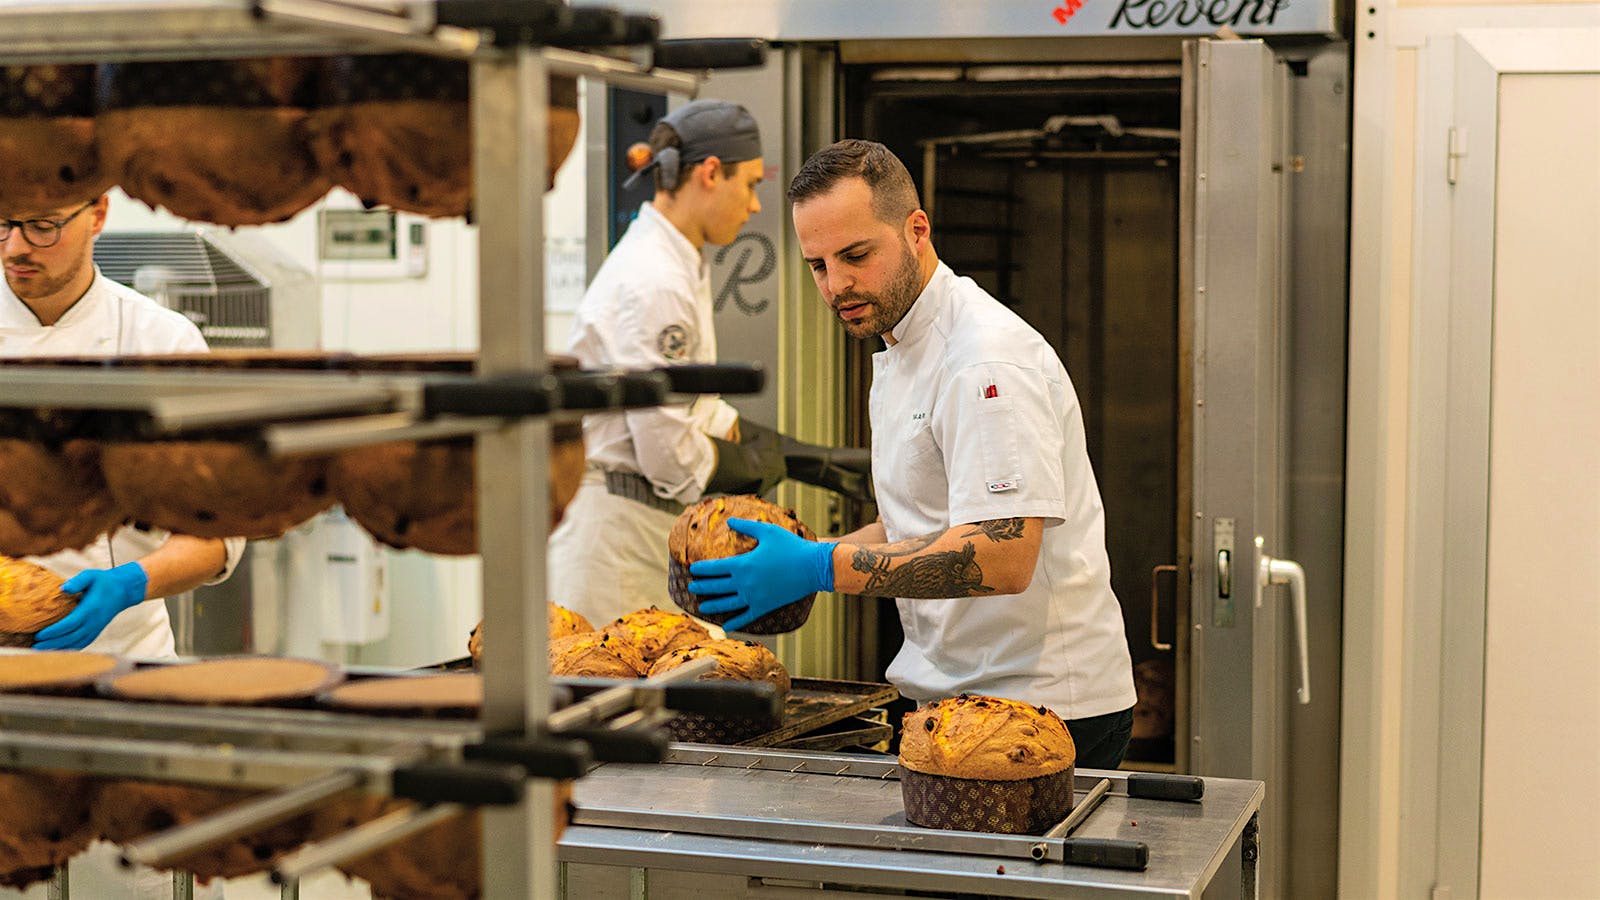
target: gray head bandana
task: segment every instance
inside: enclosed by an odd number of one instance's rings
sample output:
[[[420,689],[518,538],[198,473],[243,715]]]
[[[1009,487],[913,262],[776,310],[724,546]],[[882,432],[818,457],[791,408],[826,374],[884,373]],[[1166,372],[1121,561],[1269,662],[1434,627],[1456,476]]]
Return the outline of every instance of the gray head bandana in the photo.
[[[674,128],[681,141],[681,147],[668,147],[656,153],[652,159],[624,182],[624,187],[634,187],[651,172],[659,169],[663,189],[676,189],[682,171],[713,156],[726,163],[737,163],[762,157],[758,125],[752,115],[742,105],[720,100],[702,99],[686,104],[659,120]]]

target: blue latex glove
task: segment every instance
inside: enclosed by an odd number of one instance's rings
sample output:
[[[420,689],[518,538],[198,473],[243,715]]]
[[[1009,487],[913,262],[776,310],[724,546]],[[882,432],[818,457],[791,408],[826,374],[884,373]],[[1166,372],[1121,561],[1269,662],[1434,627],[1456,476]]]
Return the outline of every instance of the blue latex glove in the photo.
[[[832,552],[837,542],[808,541],[777,525],[730,517],[728,527],[741,534],[756,538],[758,545],[752,551],[732,557],[696,562],[690,566],[689,592],[714,598],[699,603],[699,611],[705,615],[738,614],[722,625],[728,631],[737,631],[759,618],[817,591],[832,591],[834,583]]]
[[[145,601],[148,582],[147,572],[136,562],[129,562],[110,569],[92,569],[81,572],[66,581],[61,588],[63,593],[81,595],[74,609],[67,616],[37,633],[34,648],[44,650],[73,650],[85,648],[100,634],[113,618],[124,610]]]

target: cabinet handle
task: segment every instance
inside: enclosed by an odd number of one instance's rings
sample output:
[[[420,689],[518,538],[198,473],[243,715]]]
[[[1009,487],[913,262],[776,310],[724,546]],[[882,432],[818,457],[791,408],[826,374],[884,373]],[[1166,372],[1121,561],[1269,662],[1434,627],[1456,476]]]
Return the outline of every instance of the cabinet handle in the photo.
[[[1171,572],[1176,576],[1179,568],[1175,565],[1158,565],[1152,568],[1151,583],[1150,624],[1150,643],[1153,648],[1160,651],[1172,651],[1174,644],[1159,641],[1159,594],[1158,587],[1159,575],[1164,572]]]

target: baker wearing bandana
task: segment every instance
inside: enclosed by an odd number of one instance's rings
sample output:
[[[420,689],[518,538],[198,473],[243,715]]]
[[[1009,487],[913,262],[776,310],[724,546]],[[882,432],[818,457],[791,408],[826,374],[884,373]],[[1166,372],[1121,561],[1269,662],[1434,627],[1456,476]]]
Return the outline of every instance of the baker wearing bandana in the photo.
[[[752,423],[741,423],[736,409],[711,393],[687,403],[585,417],[584,432],[589,467],[583,483],[549,542],[550,599],[600,624],[653,603],[666,603],[668,574],[667,535],[682,508],[711,493],[765,493],[787,476],[861,493],[867,490],[867,452],[856,453],[854,472],[839,469],[836,450],[805,446]],[[645,368],[718,361],[706,245],[729,245],[761,204],[756,192],[765,171],[758,125],[744,106],[704,98],[682,106],[657,122],[649,138],[651,158],[627,183],[653,178],[656,189],[600,268],[579,305],[568,349],[585,368]]]

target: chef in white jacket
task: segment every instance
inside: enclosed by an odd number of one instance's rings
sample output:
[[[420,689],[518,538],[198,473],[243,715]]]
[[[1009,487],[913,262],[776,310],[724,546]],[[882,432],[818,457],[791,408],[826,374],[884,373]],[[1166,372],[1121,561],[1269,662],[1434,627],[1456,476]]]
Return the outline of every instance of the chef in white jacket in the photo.
[[[702,248],[730,243],[760,206],[756,191],[765,170],[756,120],[741,105],[703,98],[679,108],[656,125],[649,139],[653,157],[634,177],[655,179],[656,190],[602,265],[580,303],[569,348],[585,368],[643,368],[718,361],[709,270]],[[600,624],[653,603],[669,608],[666,538],[678,513],[707,493],[763,493],[786,475],[775,437],[763,450],[741,443],[738,411],[716,395],[701,395],[690,403],[585,417],[584,429],[589,471],[549,544],[550,598]]]
[[[206,351],[207,347],[197,328],[185,317],[105,277],[92,262],[92,247],[106,220],[108,199],[104,197],[67,208],[0,211],[0,258],[4,265],[6,287],[0,291],[0,357],[132,355]],[[207,539],[124,525],[81,548],[29,559],[68,579],[63,590],[80,595],[73,613],[37,634],[36,647],[43,649],[88,649],[140,657],[173,656],[174,638],[163,598],[226,579],[245,548],[243,539]]]

